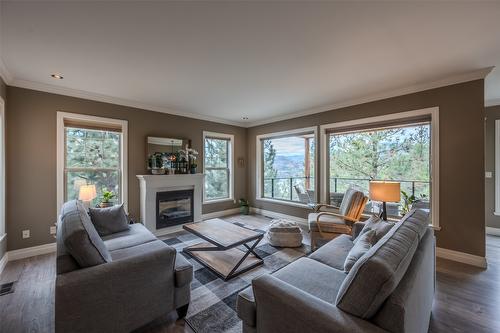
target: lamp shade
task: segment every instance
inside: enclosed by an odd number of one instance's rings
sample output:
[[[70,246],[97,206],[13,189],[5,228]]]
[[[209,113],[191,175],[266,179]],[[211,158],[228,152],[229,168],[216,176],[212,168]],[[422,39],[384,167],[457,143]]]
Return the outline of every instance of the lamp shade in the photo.
[[[79,200],[86,202],[91,201],[97,196],[96,193],[96,189],[95,185],[81,185],[79,191]]]
[[[374,201],[389,202],[400,202],[400,183],[398,182],[374,181],[370,181],[369,185],[370,199]]]

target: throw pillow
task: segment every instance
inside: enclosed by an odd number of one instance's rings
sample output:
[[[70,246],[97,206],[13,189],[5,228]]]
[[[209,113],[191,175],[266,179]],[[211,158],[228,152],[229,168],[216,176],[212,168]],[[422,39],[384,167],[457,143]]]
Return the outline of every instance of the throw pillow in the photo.
[[[361,236],[357,238],[358,240],[349,252],[346,258],[344,265],[344,270],[347,274],[357,261],[360,258],[371,248],[376,234],[376,230],[369,230],[361,235]]]
[[[104,208],[90,208],[89,213],[91,220],[100,236],[104,236],[119,232],[129,230],[129,220],[125,211],[122,205]]]
[[[88,267],[110,262],[112,259],[104,243],[98,234],[82,204],[78,201],[72,200],[63,205],[61,217],[61,238],[67,250],[76,261],[80,267]]]
[[[365,222],[365,226],[362,230],[358,236],[354,241],[355,244],[359,238],[365,233],[371,230],[375,230],[375,234],[373,244],[377,243],[380,239],[386,235],[390,229],[394,226],[394,222],[385,221],[380,218],[376,216],[372,216]]]

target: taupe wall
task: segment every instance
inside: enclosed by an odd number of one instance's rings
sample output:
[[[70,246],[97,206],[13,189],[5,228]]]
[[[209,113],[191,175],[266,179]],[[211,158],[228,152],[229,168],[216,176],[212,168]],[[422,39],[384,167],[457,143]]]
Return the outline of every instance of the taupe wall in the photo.
[[[56,112],[60,111],[101,116],[128,120],[128,165],[129,181],[128,199],[130,215],[137,218],[139,214],[139,186],[135,174],[145,174],[146,136],[182,137],[189,138],[194,148],[202,153],[202,130],[226,133],[235,135],[235,158],[246,157],[246,132],[244,128],[115,105],[59,95],[8,86],[7,91],[8,104],[7,121],[7,215],[8,251],[53,242],[54,240],[49,234],[49,228],[56,220]],[[246,197],[246,169],[235,166],[235,198]],[[203,213],[207,213],[237,207],[235,203],[227,202],[203,206]],[[31,229],[31,238],[22,240],[21,234],[24,229]],[[203,167],[200,162],[199,171]]]
[[[485,152],[485,170],[492,172],[492,178],[485,178],[485,208],[486,226],[496,228],[500,228],[500,216],[494,215],[495,203],[495,120],[500,118],[500,105],[485,108],[486,110],[486,129]]]
[[[6,105],[6,86],[2,78],[0,76],[0,96],[4,101]],[[0,242],[0,259],[3,258],[4,255],[7,250],[7,238],[5,238],[1,241]]]
[[[251,206],[306,218],[308,211],[305,209],[255,200],[255,139],[256,135],[361,118],[438,106],[440,127],[440,221],[441,231],[437,231],[437,246],[480,256],[485,256],[485,209],[484,162],[484,80],[479,80],[465,83],[339,109],[251,128],[247,130],[248,176],[248,196]]]

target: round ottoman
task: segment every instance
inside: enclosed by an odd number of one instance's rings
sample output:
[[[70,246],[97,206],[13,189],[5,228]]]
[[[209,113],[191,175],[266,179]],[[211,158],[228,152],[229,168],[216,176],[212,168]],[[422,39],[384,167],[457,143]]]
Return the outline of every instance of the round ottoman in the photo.
[[[302,235],[301,230],[298,225],[294,222],[290,220],[284,219],[275,219],[272,220],[267,232],[267,238],[270,245],[280,247],[300,247],[302,244]]]

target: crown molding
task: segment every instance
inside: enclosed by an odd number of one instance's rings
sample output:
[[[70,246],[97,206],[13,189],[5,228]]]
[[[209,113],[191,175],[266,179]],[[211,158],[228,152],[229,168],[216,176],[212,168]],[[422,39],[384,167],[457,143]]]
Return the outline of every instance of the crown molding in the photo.
[[[12,76],[5,65],[5,64],[2,58],[0,56],[0,76],[4,81],[6,84],[11,85],[13,78]]]
[[[484,78],[496,67],[493,66],[477,70],[463,73],[457,75],[451,76],[435,81],[413,85],[407,87],[376,94],[329,105],[300,111],[249,123],[245,123],[245,127],[253,127],[271,123],[319,113],[366,103],[385,99],[423,91],[476,80]]]
[[[493,66],[448,77],[436,81],[414,85],[403,88],[388,91],[342,102],[286,114],[281,116],[273,117],[253,122],[243,122],[233,121],[216,117],[176,110],[169,108],[110,96],[76,89],[62,87],[33,81],[15,79],[11,76],[0,57],[0,73],[7,85],[23,88],[63,95],[130,107],[202,120],[248,128],[323,112],[385,99],[409,94],[442,87],[485,78],[494,68]],[[486,101],[484,106],[500,105],[500,99]]]
[[[75,89],[57,86],[33,81],[15,79],[8,85],[17,87],[56,94],[102,102],[141,109],[190,118],[236,126],[244,127],[242,123],[220,118],[194,113],[186,112],[164,107],[116,97]]]
[[[499,106],[500,104],[500,98],[495,99],[485,100],[485,107],[495,106]]]

